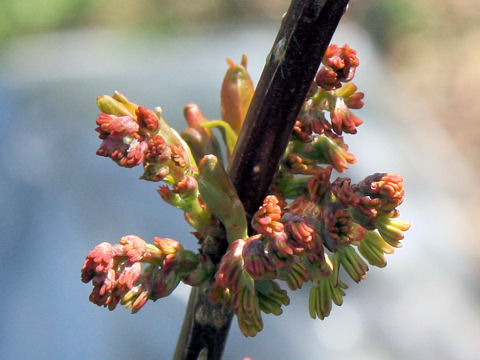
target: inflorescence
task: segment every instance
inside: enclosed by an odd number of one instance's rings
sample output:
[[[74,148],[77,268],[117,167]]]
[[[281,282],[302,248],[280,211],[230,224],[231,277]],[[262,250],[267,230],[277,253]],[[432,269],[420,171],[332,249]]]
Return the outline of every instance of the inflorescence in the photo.
[[[82,269],[82,281],[94,284],[90,299],[95,304],[113,309],[120,303],[136,313],[149,299],[154,301],[171,293],[181,281],[194,287],[214,279],[212,302],[220,302],[233,307],[241,331],[247,336],[255,336],[263,327],[261,312],[281,315],[283,306],[289,304],[289,297],[276,280],[283,280],[292,291],[311,281],[309,312],[312,318],[323,318],[329,315],[333,303],[341,306],[347,285],[338,278],[341,267],[356,283],[365,278],[369,265],[383,267],[387,264],[385,256],[400,247],[409,223],[398,219],[398,206],[403,202],[404,190],[402,176],[378,172],[353,185],[348,177],[331,178],[333,170],[341,174],[357,160],[343,140],[344,133],[356,134],[358,126],[364,123],[350,110],[362,108],[364,96],[351,81],[359,64],[355,51],[348,46],[330,45],[295,124],[293,132],[271,191],[251,220],[250,231],[242,205],[223,165],[230,158],[255,89],[246,69],[246,56],[239,65],[228,60],[229,67],[221,90],[222,120],[206,120],[196,103],[186,105],[183,112],[189,126],[180,135],[165,122],[159,108],[151,110],[133,103],[117,91],[113,96],[101,96],[96,100],[102,113],[97,116],[97,130],[102,143],[96,154],[109,157],[122,167],[144,166],[142,179],[165,183],[157,189],[163,200],[182,210],[186,221],[193,227],[200,246],[197,253],[187,250],[175,239],[155,237],[152,245],[134,234],[121,238],[119,244],[101,243],[88,254]],[[219,127],[227,151],[226,160],[222,156],[219,143],[212,130]],[[227,240],[226,252],[218,245]]]

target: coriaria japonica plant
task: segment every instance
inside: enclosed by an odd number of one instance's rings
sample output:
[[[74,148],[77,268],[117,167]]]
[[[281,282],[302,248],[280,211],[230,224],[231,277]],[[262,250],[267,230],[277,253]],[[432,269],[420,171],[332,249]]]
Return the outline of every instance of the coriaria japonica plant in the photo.
[[[132,102],[118,92],[111,96],[99,96],[97,102],[100,112],[96,121],[101,145],[96,154],[110,158],[122,167],[143,166],[142,179],[162,183],[157,190],[163,200],[182,211],[200,245],[196,251],[186,249],[175,239],[155,237],[150,244],[136,235],[126,235],[116,244],[100,243],[88,255],[82,269],[82,281],[94,285],[89,300],[112,311],[119,303],[137,313],[149,300],[155,301],[170,294],[180,282],[193,286],[199,286],[213,279],[212,303],[221,303],[232,308],[237,318],[240,329],[245,336],[255,336],[263,327],[261,313],[280,315],[283,307],[289,304],[288,292],[280,286],[283,282],[292,292],[310,282],[309,311],[311,317],[322,319],[329,315],[333,304],[341,305],[347,288],[342,279],[344,273],[356,282],[365,279],[369,266],[383,267],[387,264],[385,255],[402,246],[403,232],[409,229],[409,222],[400,220],[397,208],[403,201],[404,191],[402,176],[388,173],[376,173],[355,184],[347,177],[334,177],[335,173],[343,174],[356,160],[343,139],[346,134],[354,135],[363,122],[351,111],[363,107],[363,95],[351,81],[359,64],[356,52],[348,46],[330,45],[296,121],[290,141],[283,157],[270,193],[249,221],[226,170],[254,92],[253,83],[247,71],[247,57],[243,56],[240,64],[227,60],[229,66],[221,89],[221,120],[206,120],[197,104],[185,105],[184,114],[188,127],[179,134],[163,120],[161,108],[150,109]],[[226,239],[226,249],[219,249],[216,239]],[[222,136],[218,140],[212,128],[218,128]],[[224,143],[227,154],[222,154],[220,142]]]

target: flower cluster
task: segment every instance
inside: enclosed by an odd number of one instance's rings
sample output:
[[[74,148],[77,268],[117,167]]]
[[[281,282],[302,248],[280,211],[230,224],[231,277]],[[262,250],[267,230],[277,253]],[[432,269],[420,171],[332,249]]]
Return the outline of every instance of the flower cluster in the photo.
[[[356,55],[356,51],[352,49],[347,45],[340,47],[332,43],[327,49],[324,55],[322,62],[323,65],[315,77],[315,81],[323,88],[327,90],[334,90],[339,88],[342,86],[341,82],[347,82],[353,79],[356,69],[359,65],[359,61]]]
[[[155,112],[143,106],[138,105],[130,101],[122,94],[115,92],[113,96],[104,95],[97,98],[97,103],[102,113],[98,114],[96,130],[103,141],[96,155],[109,157],[122,167],[131,167],[143,165],[144,171],[142,179],[156,182],[162,181],[169,185],[159,186],[158,192],[165,201],[184,211],[187,221],[195,228],[200,231],[204,230],[212,221],[210,212],[201,199],[196,178],[198,171],[196,162],[190,148],[181,136],[167,124],[161,115],[161,109],[157,108]],[[187,119],[192,117],[186,109]]]
[[[399,215],[396,208],[403,200],[403,182],[401,176],[386,174],[373,174],[358,184],[351,185],[349,179],[339,178],[332,183],[328,182],[331,171],[325,170],[322,174],[325,183],[310,187],[306,194],[289,203],[273,195],[268,195],[252,220],[252,226],[259,234],[233,242],[222,259],[216,275],[216,299],[228,299],[233,302],[239,325],[245,335],[252,336],[261,329],[260,311],[277,314],[282,312],[281,305],[287,305],[289,301],[287,296],[274,280],[284,280],[292,291],[301,288],[305,282],[312,281],[314,285],[310,292],[310,315],[322,319],[330,314],[332,302],[340,306],[347,287],[339,278],[340,267],[357,283],[365,278],[369,264],[380,267],[386,266],[385,254],[392,254],[395,247],[400,247],[403,234],[410,226],[407,222],[394,219]],[[255,284],[267,282],[277,290],[263,295],[273,311],[264,311],[258,303],[260,296]],[[300,187],[305,188],[305,183],[320,180],[311,176],[302,178],[303,182],[295,182]],[[319,197],[317,191],[319,187],[327,190]],[[245,303],[253,305],[245,309]],[[368,208],[367,215],[361,212]]]
[[[241,330],[247,335],[255,334],[261,327],[261,306],[256,305],[260,296],[255,284],[267,281],[277,287],[277,280],[285,281],[291,290],[301,288],[305,282],[312,281],[309,304],[310,316],[322,319],[329,315],[333,303],[341,306],[347,285],[339,279],[339,270],[343,269],[356,283],[365,278],[369,265],[384,267],[386,263],[385,255],[393,253],[395,247],[400,247],[403,234],[409,227],[409,223],[397,219],[399,213],[397,207],[402,203],[404,194],[402,176],[384,173],[377,173],[367,177],[358,184],[352,184],[349,178],[341,177],[331,180],[333,170],[342,173],[356,160],[343,140],[344,133],[355,134],[358,126],[364,123],[350,110],[362,108],[363,95],[351,81],[358,63],[356,52],[346,45],[341,48],[331,44],[326,53],[323,62],[295,124],[293,135],[281,164],[279,172],[272,190],[274,194],[266,197],[263,204],[252,218],[251,227],[258,233],[231,244],[216,274],[216,299],[232,300]],[[288,297],[281,295],[278,302],[273,302],[276,313],[281,313],[281,305],[288,304]],[[247,308],[237,305],[240,299],[253,306]],[[251,289],[246,295],[245,288]]]
[[[183,248],[180,243],[173,239],[154,237],[154,244],[148,244],[138,236],[129,235],[120,239],[120,243],[115,245],[105,242],[98,245],[88,254],[82,269],[82,281],[86,283],[91,281],[94,287],[90,297],[90,301],[100,306],[105,306],[111,311],[120,303],[130,309],[134,313],[141,309],[149,299],[154,301],[158,299],[169,295],[176,287],[181,280],[188,284],[195,284],[203,281],[209,275],[208,264],[200,260],[199,256]],[[142,273],[142,266],[146,267]]]
[[[171,293],[180,281],[195,287],[213,279],[212,301],[231,306],[237,316],[239,327],[245,336],[255,336],[263,327],[261,312],[278,315],[290,301],[286,291],[280,287],[279,281],[284,281],[291,290],[302,288],[305,283],[312,282],[309,300],[309,314],[322,319],[330,314],[332,304],[341,305],[347,287],[340,277],[340,268],[357,283],[365,278],[369,265],[385,267],[387,255],[399,247],[410,223],[398,219],[398,207],[403,201],[404,189],[402,176],[386,173],[374,173],[355,185],[346,177],[332,178],[332,172],[342,173],[357,160],[343,140],[344,134],[356,134],[358,126],[364,123],[351,111],[363,107],[363,95],[351,81],[359,64],[356,52],[347,45],[340,47],[330,44],[296,122],[270,195],[266,197],[248,226],[245,212],[223,163],[230,158],[254,92],[253,84],[246,69],[247,60],[244,55],[240,65],[227,60],[229,66],[221,90],[221,120],[206,120],[197,104],[185,105],[184,114],[188,127],[180,135],[165,122],[158,107],[155,111],[135,104],[119,93],[97,98],[101,112],[97,119],[97,131],[102,142],[97,154],[109,157],[122,167],[144,166],[142,179],[165,182],[158,190],[163,200],[184,211],[186,221],[195,228],[200,248],[197,254],[184,249],[176,240],[155,237],[153,245],[132,234],[124,237],[117,244],[101,243],[88,254],[82,269],[82,282],[92,282],[93,290],[90,299],[95,304],[113,309],[120,303],[136,312],[150,299],[154,301]],[[220,130],[227,154],[223,157],[219,143],[212,130],[213,126]]]
[[[210,127],[220,127],[228,152],[232,151],[253,94],[253,84],[246,70],[247,59],[245,55],[239,65],[228,59],[229,66],[222,88],[222,120],[207,121],[196,104],[185,105],[184,114],[188,127],[180,135],[163,120],[160,107],[153,111],[130,101],[123,95],[117,92],[112,96],[105,95],[97,98],[97,104],[101,112],[97,118],[97,131],[102,142],[96,155],[109,157],[120,166],[129,168],[143,164],[144,172],[140,179],[165,183],[158,188],[158,193],[164,201],[184,211],[185,220],[196,230],[193,234],[200,240],[201,248],[198,255],[186,250],[175,240],[155,237],[154,244],[148,244],[139,237],[131,235],[122,238],[119,244],[102,243],[89,252],[82,269],[82,282],[92,282],[93,288],[90,300],[95,304],[113,309],[120,303],[136,312],[143,306],[148,299],[154,300],[169,295],[180,281],[196,287],[213,276],[214,270],[213,260],[218,250],[215,238],[225,237],[234,239],[247,236],[247,225],[243,207],[221,163],[222,156],[219,144]]]

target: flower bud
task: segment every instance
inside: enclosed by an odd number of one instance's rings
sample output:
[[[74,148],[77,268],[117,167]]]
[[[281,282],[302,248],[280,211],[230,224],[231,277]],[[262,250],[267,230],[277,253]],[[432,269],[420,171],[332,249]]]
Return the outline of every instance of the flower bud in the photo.
[[[338,279],[338,281],[332,276],[325,276],[318,281],[310,290],[309,299],[309,310],[310,316],[314,319],[317,317],[322,320],[330,314],[332,306],[332,302],[339,306],[343,303],[343,297],[345,294],[344,290],[348,287]]]
[[[391,212],[393,213],[383,215],[379,215],[375,220],[375,224],[379,232],[382,237],[387,243],[393,247],[398,248],[403,246],[400,242],[404,237],[403,232],[408,230],[410,227],[410,223],[407,221],[397,220],[393,218],[398,216],[398,212]]]
[[[159,248],[164,255],[176,254],[178,252],[183,250],[183,246],[177,241],[173,239],[169,238],[154,237],[154,242],[155,246]]]
[[[123,247],[124,254],[128,257],[129,261],[133,263],[141,261],[146,252],[146,242],[138,236],[134,235],[128,235],[120,238],[120,243]]]
[[[381,268],[386,266],[387,262],[384,254],[391,254],[394,252],[394,248],[386,242],[383,239],[377,232],[371,231],[367,231],[364,238],[361,241],[358,246],[358,249],[360,253],[370,264]]]
[[[339,172],[343,172],[348,168],[348,164],[353,164],[356,162],[356,158],[352,153],[348,152],[348,146],[343,142],[342,138],[332,138],[325,136],[319,136],[317,140],[305,148],[305,152],[308,157],[317,160],[318,162],[332,165],[335,170]]]
[[[152,111],[143,106],[138,106],[135,113],[137,117],[137,121],[141,128],[147,129],[148,131],[153,132],[157,131],[159,126],[159,119],[157,115]]]
[[[115,254],[111,243],[103,242],[90,251],[85,260],[84,264],[82,268],[82,280],[85,284],[90,281],[98,275],[106,274],[109,270],[113,268],[114,264],[114,258]]]
[[[105,113],[119,116],[123,115],[127,115],[135,117],[136,110],[138,105],[131,102],[122,94],[116,91],[115,90],[113,97],[108,95],[98,96],[97,99],[97,104],[100,110]]]
[[[336,248],[334,256],[338,256],[338,260],[349,276],[357,283],[362,280],[365,279],[368,268],[367,264],[363,260],[356,252],[352,246],[340,246]]]
[[[104,113],[100,113],[97,118],[96,122],[98,126],[95,130],[100,133],[99,138],[104,139],[108,136],[117,139],[121,139],[127,136],[131,136],[137,133],[139,129],[138,125],[134,118],[129,115],[123,116],[118,116]]]
[[[246,242],[243,248],[242,257],[244,262],[245,270],[250,274],[252,278],[256,280],[263,279],[266,277],[273,277],[274,273],[275,267],[267,255],[265,250],[265,246],[262,240],[262,235],[258,234],[247,239],[244,241]]]
[[[340,135],[344,132],[351,134],[356,134],[357,130],[356,127],[364,123],[363,121],[351,112],[348,108],[343,98],[339,97],[336,97],[329,102],[330,110],[330,116],[333,130],[336,134]]]
[[[308,181],[308,188],[309,194],[311,199],[318,203],[322,201],[330,189],[330,180],[331,174],[333,167],[328,165],[326,168],[317,168],[313,174],[313,175]]]
[[[282,305],[286,306],[291,302],[285,290],[281,289],[279,285],[275,281],[271,280],[262,280],[255,282],[255,288],[259,304],[260,310],[267,314],[273,314],[277,316],[282,314]]]
[[[242,56],[241,64],[235,64],[232,60],[228,59],[227,60],[229,67],[223,82],[221,92],[221,109],[222,119],[230,125],[237,135],[240,133],[244,120],[254,93],[254,88],[253,83],[246,69],[247,65],[247,59],[246,54]]]
[[[133,262],[129,262],[123,266],[120,272],[118,279],[117,288],[116,292],[121,293],[125,293],[132,288],[140,277],[141,273],[141,263],[139,262],[131,263]]]
[[[303,284],[311,279],[309,274],[304,264],[300,262],[295,262],[287,266],[282,268],[278,268],[277,271],[278,275],[278,279],[283,280],[287,283],[288,287],[292,290],[296,290],[302,288]]]
[[[276,196],[272,195],[268,195],[264,200],[262,205],[257,211],[254,215],[252,219],[252,226],[255,230],[261,234],[268,235],[272,235],[277,232],[284,232],[284,224],[279,221],[281,219],[283,211],[279,205],[279,200]]]

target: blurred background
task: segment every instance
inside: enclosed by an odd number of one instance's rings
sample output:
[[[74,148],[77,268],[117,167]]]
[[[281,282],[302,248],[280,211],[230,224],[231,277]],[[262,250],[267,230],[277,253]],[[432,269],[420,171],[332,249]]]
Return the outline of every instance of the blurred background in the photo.
[[[0,170],[0,283],[4,291],[0,301],[0,354],[2,359],[170,359],[173,353],[190,289],[181,285],[172,296],[147,305],[135,316],[123,308],[111,312],[87,302],[92,285],[80,282],[80,269],[89,250],[102,241],[117,242],[124,234],[136,234],[151,242],[153,236],[173,237],[192,250],[197,247],[179,211],[162,203],[153,183],[138,181],[139,169],[126,170],[94,154],[100,143],[94,131],[96,114],[95,96],[119,90],[135,102],[151,107],[161,105],[168,122],[179,130],[183,129],[182,109],[187,102],[198,102],[207,118],[219,117],[219,94],[228,56],[238,62],[243,52],[249,55],[248,69],[257,81],[289,1],[217,0],[178,1],[154,0],[16,0],[0,0]],[[366,280],[359,284],[351,284],[344,301],[324,322],[308,318],[308,287],[291,295],[291,304],[281,317],[264,316],[265,328],[255,339],[244,339],[234,321],[224,359],[278,360],[331,358],[342,359],[477,359],[480,351],[480,254],[476,226],[479,222],[480,129],[478,125],[480,65],[480,1],[353,0],[333,40],[342,46],[345,42],[358,51],[361,64],[354,81],[366,95],[366,105],[358,114],[365,121],[357,135],[345,139],[359,161],[346,173],[356,181],[379,170],[403,174],[406,184],[406,200],[400,208],[401,218],[413,222],[402,247],[389,257],[386,269],[371,268]]]

